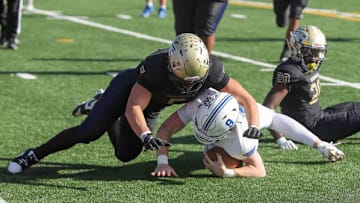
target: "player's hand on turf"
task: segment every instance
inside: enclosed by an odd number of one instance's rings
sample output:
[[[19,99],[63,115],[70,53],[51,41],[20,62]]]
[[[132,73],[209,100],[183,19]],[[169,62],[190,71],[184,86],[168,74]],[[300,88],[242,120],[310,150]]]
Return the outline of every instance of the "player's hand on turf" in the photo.
[[[172,146],[170,145],[172,144],[167,141],[160,138],[157,138],[153,137],[152,133],[148,133],[141,137],[143,144],[145,152],[146,151],[150,149],[151,150],[159,150],[160,146]]]
[[[276,141],[280,148],[280,149],[287,150],[297,150],[298,148],[296,144],[291,140],[287,140],[286,138],[282,137],[276,140]]]
[[[226,167],[220,154],[216,153],[217,159],[217,161],[212,161],[210,157],[206,154],[208,153],[204,153],[203,163],[204,163],[206,169],[207,169],[213,173],[215,175],[221,177],[224,175],[226,168]]]
[[[251,138],[256,139],[258,139],[263,136],[263,135],[260,130],[256,127],[254,126],[249,127],[243,134],[243,137]]]
[[[164,177],[176,176],[176,177],[178,176],[174,169],[169,165],[167,164],[158,164],[156,168],[152,173],[151,171],[151,176]]]

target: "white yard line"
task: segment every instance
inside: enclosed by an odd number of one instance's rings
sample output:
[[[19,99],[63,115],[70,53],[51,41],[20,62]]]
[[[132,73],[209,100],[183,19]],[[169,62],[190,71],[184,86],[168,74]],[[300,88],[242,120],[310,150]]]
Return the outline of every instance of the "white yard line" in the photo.
[[[81,19],[76,17],[70,16],[65,16],[59,13],[45,10],[37,9],[30,10],[32,13],[44,15],[58,19],[66,20],[72,22],[89,26],[94,27],[112,32],[119,33],[147,40],[168,44],[171,44],[171,40],[169,40],[140,33],[128,30],[106,25],[99,23],[93,22],[85,19]],[[223,52],[213,51],[213,54],[221,57],[226,58],[245,63],[247,63],[267,68],[275,69],[275,65],[251,59],[238,56],[231,55]],[[335,85],[340,85],[360,89],[360,83],[353,83],[336,79],[329,77],[321,75],[320,78],[325,81],[332,83]]]

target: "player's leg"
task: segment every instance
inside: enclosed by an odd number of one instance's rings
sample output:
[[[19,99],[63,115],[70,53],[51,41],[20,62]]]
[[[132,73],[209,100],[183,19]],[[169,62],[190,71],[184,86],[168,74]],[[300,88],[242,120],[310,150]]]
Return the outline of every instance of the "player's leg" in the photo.
[[[287,60],[290,56],[290,50],[288,46],[288,40],[290,40],[291,33],[293,32],[300,27],[300,21],[303,9],[305,8],[307,4],[307,0],[291,0],[290,5],[290,10],[288,18],[288,25],[287,30],[285,36],[285,40],[282,52],[280,56],[280,61],[283,62]]]
[[[150,15],[155,9],[155,7],[152,0],[146,0],[146,3],[145,8],[144,8],[142,13],[141,16],[146,18],[150,16]]]
[[[278,27],[285,27],[288,23],[288,17],[289,13],[288,7],[290,3],[290,0],[273,0],[273,10],[275,14],[276,18],[275,22]]]
[[[45,143],[33,149],[29,149],[12,160],[9,164],[8,171],[13,174],[20,173],[24,170],[50,154],[67,149],[79,143],[89,143],[101,137],[121,115],[123,115],[125,110],[128,96],[135,81],[134,79],[135,71],[133,70],[128,70],[114,78],[105,92],[102,98],[92,110],[80,126],[76,126],[62,131]]]
[[[324,110],[324,114],[321,118],[317,124],[314,129],[310,129],[317,135],[323,140],[330,141],[336,141],[345,138],[354,134],[360,131],[360,102],[348,102],[329,107]]]
[[[13,1],[8,1],[8,5],[7,25],[6,33],[7,43],[7,47],[10,49],[17,49],[16,42],[16,38],[18,34],[19,32],[20,34],[21,18],[21,7],[22,1],[20,0],[11,0]]]
[[[228,4],[227,0],[218,1],[218,0],[201,0],[197,2],[196,11],[196,15],[194,16],[195,24],[194,26],[195,32],[199,37],[203,40],[207,47],[210,53],[213,49],[215,45],[216,38],[215,33],[219,23],[226,9]]]
[[[135,133],[134,133],[125,117],[121,117],[116,121],[112,127],[108,132],[109,137],[115,151],[115,155],[120,161],[127,162],[132,160],[136,158],[141,152],[143,147],[143,143]],[[144,112],[146,121],[150,129],[154,130],[156,126],[156,123],[159,112],[152,112],[148,113]]]
[[[286,137],[298,142],[305,144],[312,147],[319,139],[319,138],[298,122],[288,116],[278,113],[277,113],[270,109],[258,103],[259,114],[260,128],[268,128],[277,131],[281,133]]]
[[[194,21],[195,11],[194,7],[195,5],[195,1],[193,0],[173,0],[173,10],[175,21],[175,26],[174,24],[176,35],[183,33],[194,33]]]

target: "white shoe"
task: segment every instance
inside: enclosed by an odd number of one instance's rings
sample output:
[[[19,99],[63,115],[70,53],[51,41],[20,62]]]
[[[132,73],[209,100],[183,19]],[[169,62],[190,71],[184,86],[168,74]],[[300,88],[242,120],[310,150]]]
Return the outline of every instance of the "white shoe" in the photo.
[[[344,159],[345,156],[343,152],[335,147],[335,144],[325,142],[321,142],[318,146],[318,148],[317,148],[320,153],[326,157],[332,162],[340,161]]]

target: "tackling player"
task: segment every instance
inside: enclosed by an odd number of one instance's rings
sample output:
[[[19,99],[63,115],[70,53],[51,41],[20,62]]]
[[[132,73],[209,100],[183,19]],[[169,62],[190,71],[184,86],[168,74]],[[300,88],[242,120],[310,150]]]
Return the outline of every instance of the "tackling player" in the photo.
[[[107,131],[114,148],[115,155],[119,160],[126,162],[136,158],[143,149],[157,149],[161,146],[171,145],[166,141],[153,137],[152,131],[155,127],[159,113],[167,106],[174,104],[184,103],[192,100],[201,92],[210,87],[233,94],[242,106],[243,105],[248,113],[248,120],[251,131],[249,136],[255,136],[260,133],[258,126],[258,109],[254,99],[238,82],[228,76],[221,61],[214,56],[209,56],[206,46],[200,38],[194,34],[184,33],[176,37],[169,48],[156,51],[148,56],[136,68],[124,70],[113,79],[101,97],[95,104],[86,118],[80,125],[65,129],[45,143],[37,147],[28,149],[13,159],[8,166],[8,172],[12,174],[18,174],[50,154],[70,148],[79,143],[87,144],[98,139]],[[80,114],[87,106],[87,102],[80,106]]]
[[[216,146],[222,148],[234,159],[240,160],[246,165],[235,168],[226,168],[226,163],[222,162],[224,157],[218,156],[218,160],[214,161],[204,152],[204,164],[214,175],[222,177],[262,177],[266,175],[265,167],[260,155],[257,151],[258,145],[258,139],[251,139],[243,136],[244,132],[248,131],[248,124],[246,118],[246,114],[244,110],[233,96],[227,93],[221,93],[211,88],[200,94],[197,98],[192,101],[187,103],[170,116],[161,126],[158,131],[157,137],[170,142],[171,135],[182,129],[191,121],[193,125],[195,133],[195,138],[201,143],[205,144],[205,151],[209,150]],[[259,114],[259,124],[260,128],[268,128],[282,132],[295,141],[306,144],[316,149],[332,162],[344,159],[344,153],[331,144],[321,140],[299,123],[287,116],[277,113],[270,109],[258,104]],[[160,147],[157,153],[157,168],[150,174],[153,176],[177,176],[176,172],[168,163],[168,147]]]
[[[301,123],[321,139],[327,141],[335,141],[345,138],[360,131],[360,102],[347,102],[339,104],[322,109],[319,104],[320,90],[320,82],[319,73],[320,67],[324,61],[327,50],[327,45],[325,35],[317,26],[307,25],[298,29],[291,35],[290,42],[291,57],[287,61],[280,64],[275,70],[273,74],[273,87],[268,93],[263,104],[269,108],[274,109],[280,105],[282,113],[291,117]],[[280,133],[271,131],[274,137],[281,137]]]

